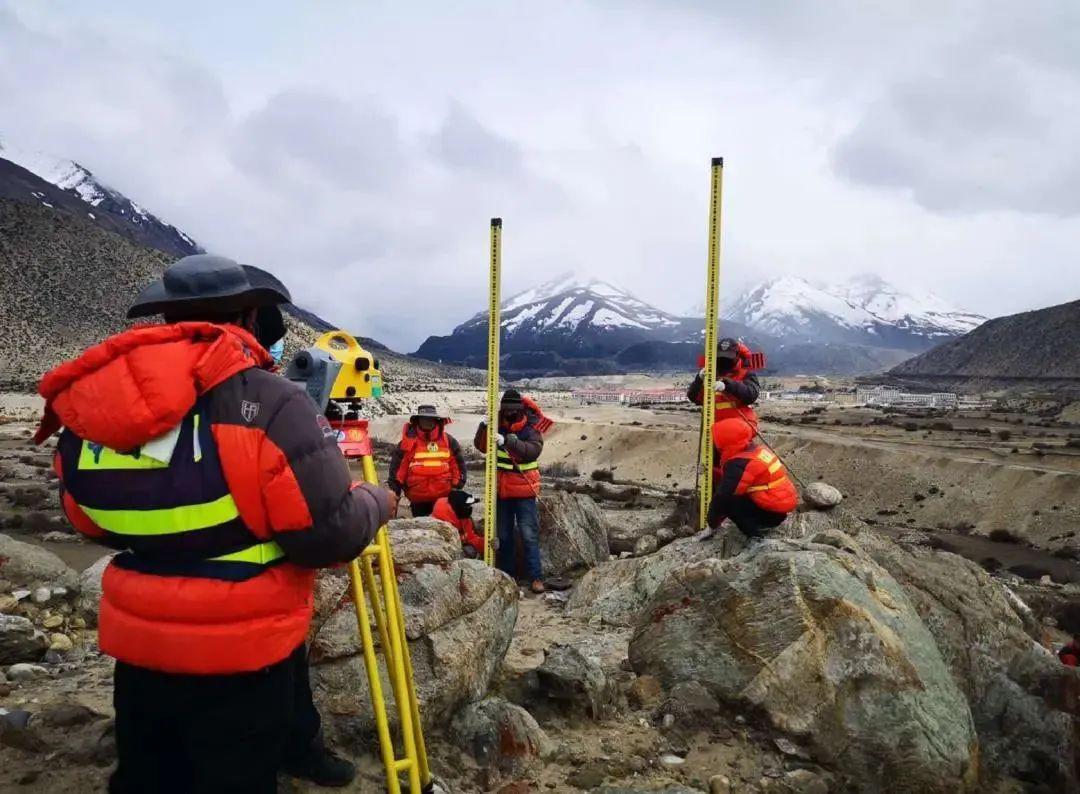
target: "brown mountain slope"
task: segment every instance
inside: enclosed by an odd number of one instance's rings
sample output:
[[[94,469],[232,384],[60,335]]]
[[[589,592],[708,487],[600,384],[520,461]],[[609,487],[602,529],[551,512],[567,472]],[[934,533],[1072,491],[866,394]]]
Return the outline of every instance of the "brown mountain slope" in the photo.
[[[175,257],[140,246],[81,217],[41,205],[0,198],[0,386],[0,390],[32,391],[43,372],[124,327],[127,308],[138,291],[157,276]],[[483,373],[406,357],[384,349],[378,352],[389,392],[474,388],[483,383]],[[318,319],[300,309],[287,317],[286,357],[314,341],[322,332],[311,324]]]
[[[924,385],[978,385],[992,388],[996,381],[1002,388],[1013,384],[1034,386],[1080,388],[1080,300],[1059,305],[991,320],[962,337],[943,344],[904,362],[889,371],[888,376],[891,380]]]

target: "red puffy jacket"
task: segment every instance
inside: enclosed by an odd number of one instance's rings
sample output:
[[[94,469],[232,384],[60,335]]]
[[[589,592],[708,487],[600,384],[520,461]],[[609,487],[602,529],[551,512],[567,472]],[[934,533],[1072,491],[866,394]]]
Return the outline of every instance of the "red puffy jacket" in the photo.
[[[475,529],[475,525],[472,519],[465,519],[458,517],[452,507],[448,498],[444,497],[435,502],[432,512],[431,517],[441,520],[453,526],[458,530],[462,544],[471,545],[482,556],[484,549],[484,538],[478,535]]]
[[[271,359],[248,332],[231,325],[191,322],[135,328],[116,335],[48,373],[38,387],[47,404],[38,437],[40,443],[63,425],[55,459],[64,510],[77,531],[121,551],[104,571],[98,640],[103,651],[129,664],[171,673],[218,674],[257,670],[286,658],[305,640],[312,612],[314,568],[350,560],[360,553],[390,514],[384,491],[366,484],[355,489],[331,427],[302,388],[266,371]]]
[[[760,384],[756,375],[739,360],[733,370],[718,378],[716,382],[724,384],[724,390],[716,394],[714,409],[714,421],[720,421],[724,419],[743,417],[756,431],[759,423],[757,415],[751,406],[757,401],[760,390]],[[698,374],[689,386],[686,397],[696,405],[702,405],[704,397],[703,379]]]

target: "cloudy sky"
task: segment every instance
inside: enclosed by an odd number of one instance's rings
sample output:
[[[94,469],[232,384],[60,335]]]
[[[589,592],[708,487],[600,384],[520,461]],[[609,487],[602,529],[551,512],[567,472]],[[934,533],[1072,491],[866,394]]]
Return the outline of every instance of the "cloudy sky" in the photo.
[[[289,283],[297,301],[344,325],[410,351],[429,333],[443,333],[485,305],[488,218],[505,217],[504,264],[508,291],[569,270],[609,280],[676,313],[702,301],[710,156],[725,156],[723,293],[774,275],[795,274],[826,281],[872,271],[907,289],[935,291],[962,308],[996,316],[1080,297],[1080,4],[1074,0],[882,1],[546,0],[542,3],[294,2],[0,0],[0,138],[78,160],[105,180],[220,253],[273,269]]]

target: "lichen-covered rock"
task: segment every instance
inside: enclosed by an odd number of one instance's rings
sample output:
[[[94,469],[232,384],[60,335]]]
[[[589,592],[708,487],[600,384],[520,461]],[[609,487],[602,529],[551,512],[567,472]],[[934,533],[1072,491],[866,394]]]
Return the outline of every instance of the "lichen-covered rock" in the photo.
[[[573,645],[557,644],[546,649],[544,661],[536,671],[542,692],[549,698],[572,710],[580,710],[596,720],[603,719],[614,705],[618,690],[616,685],[607,675],[597,660],[589,656]]]
[[[867,792],[963,792],[973,785],[978,752],[971,712],[931,636],[900,585],[868,556],[837,545],[767,539],[733,560],[709,559],[674,569],[655,592],[637,626],[630,647],[630,660],[636,672],[655,675],[669,688],[681,682],[698,681],[721,701],[762,714],[774,728],[800,739],[819,761],[842,772],[851,786]]]
[[[476,560],[459,559],[462,549],[455,529],[432,519],[410,519],[391,522],[391,538],[416,687],[426,725],[445,723],[463,703],[482,699],[508,648],[516,620],[518,589],[508,577]],[[371,740],[374,729],[367,674],[360,651],[356,617],[345,572],[321,572],[316,587],[316,628],[312,642],[312,684],[323,712],[329,738],[336,742],[354,744]],[[379,672],[392,721],[397,722],[385,666],[380,659]]]
[[[658,586],[672,569],[694,561],[721,556],[724,544],[723,535],[719,533],[710,540],[700,541],[695,537],[679,539],[646,557],[607,561],[588,572],[575,586],[567,603],[566,611],[575,617],[586,620],[599,616],[605,624],[616,626],[631,626]]]
[[[460,747],[468,752],[484,767],[493,767],[506,774],[515,776],[522,773],[537,761],[548,758],[555,751],[555,746],[528,711],[501,698],[492,697],[464,706],[455,716],[451,724],[451,734]]]
[[[592,568],[609,559],[609,544],[606,521],[602,512],[593,499],[587,495],[558,491],[545,492],[539,503],[540,526],[539,539],[541,561],[544,574],[548,576],[559,576],[572,572]]]

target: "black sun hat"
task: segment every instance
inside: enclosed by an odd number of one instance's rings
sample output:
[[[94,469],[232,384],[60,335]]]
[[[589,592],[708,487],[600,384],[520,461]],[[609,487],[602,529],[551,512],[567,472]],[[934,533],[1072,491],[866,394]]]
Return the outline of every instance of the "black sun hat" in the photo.
[[[257,267],[240,264],[228,258],[205,254],[184,257],[168,267],[161,278],[150,284],[141,291],[127,313],[129,319],[165,313],[194,314],[205,312],[219,314],[292,302],[290,293],[281,281],[269,273]]]
[[[428,418],[440,421],[447,421],[448,417],[441,415],[436,407],[432,405],[419,405],[414,413],[410,416],[410,421],[414,422],[423,418]]]

